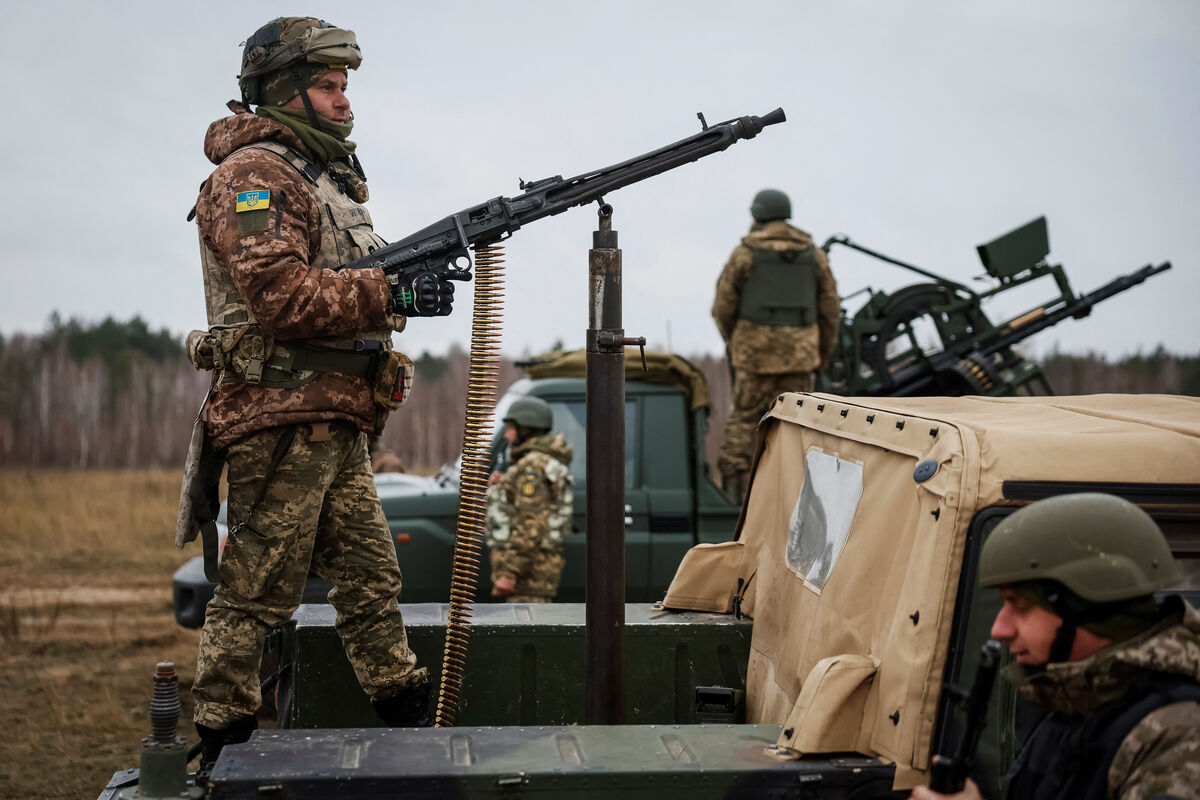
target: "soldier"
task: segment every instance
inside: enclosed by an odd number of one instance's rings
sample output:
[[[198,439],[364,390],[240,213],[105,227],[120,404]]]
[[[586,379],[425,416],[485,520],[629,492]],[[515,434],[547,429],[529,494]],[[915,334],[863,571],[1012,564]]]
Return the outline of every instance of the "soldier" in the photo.
[[[496,484],[489,488],[487,526],[493,584],[492,595],[504,597],[507,602],[548,603],[555,597],[564,565],[563,547],[565,538],[571,529],[574,485],[569,469],[573,451],[561,434],[551,435],[552,413],[546,402],[536,397],[522,397],[514,402],[503,420],[506,425],[505,439],[511,447],[511,465]]]
[[[246,741],[256,726],[261,654],[266,630],[288,620],[299,603],[310,568],[333,583],[329,598],[337,613],[337,628],[358,678],[382,719],[391,726],[428,725],[429,681],[409,647],[397,600],[401,582],[394,545],[373,482],[366,440],[381,431],[388,414],[402,402],[411,379],[411,361],[391,349],[391,332],[402,330],[406,316],[449,313],[453,289],[437,280],[393,289],[380,269],[337,269],[382,244],[366,211],[367,187],[350,135],[352,122],[346,75],[362,61],[354,33],[313,18],[274,19],[246,40],[239,80],[243,101],[228,104],[233,114],[209,126],[204,153],[218,166],[203,185],[193,212],[199,228],[210,329],[189,334],[188,352],[196,366],[214,370],[214,381],[201,415],[213,448],[228,464],[230,529],[199,647],[194,718],[203,745],[199,780],[204,781],[223,745]]]
[[[757,423],[778,393],[812,390],[814,370],[825,369],[835,348],[841,306],[825,252],[814,245],[811,235],[785,222],[791,215],[790,200],[781,190],[765,189],[756,194],[750,209],[753,219],[750,231],[731,255],[718,280],[712,314],[726,346],[726,354],[733,377],[732,405],[717,465],[724,489],[740,500],[745,492]]]
[[[1060,496],[1032,504],[1003,520],[985,543],[980,560],[980,585],[999,588],[1003,602],[990,634],[1006,643],[1016,662],[1005,672],[1023,697],[1048,712],[1028,736],[1006,779],[1006,798],[1197,798],[1200,787],[1200,614],[1177,594],[1157,603],[1153,593],[1176,584],[1182,573],[1156,523],[1136,505],[1111,495],[1086,493]],[[911,795],[917,800],[945,797],[921,786]],[[979,798],[979,788],[972,781],[955,797]]]

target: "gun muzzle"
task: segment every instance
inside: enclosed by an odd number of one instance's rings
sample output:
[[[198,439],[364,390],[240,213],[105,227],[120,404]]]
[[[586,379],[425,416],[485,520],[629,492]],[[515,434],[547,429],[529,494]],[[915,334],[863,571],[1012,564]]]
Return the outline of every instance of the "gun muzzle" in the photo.
[[[786,121],[786,116],[784,111],[781,107],[776,109],[764,116],[753,118],[757,121],[760,130],[765,126],[781,123]]]
[[[786,121],[786,117],[782,108],[778,108],[761,117],[752,115],[740,118],[741,138],[749,139],[754,137],[767,126],[780,123]]]

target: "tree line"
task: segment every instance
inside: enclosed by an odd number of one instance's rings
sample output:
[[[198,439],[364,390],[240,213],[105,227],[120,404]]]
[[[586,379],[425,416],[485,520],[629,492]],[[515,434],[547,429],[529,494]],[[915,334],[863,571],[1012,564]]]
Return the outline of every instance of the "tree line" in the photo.
[[[181,467],[192,424],[208,386],[210,373],[195,370],[185,357],[182,342],[166,330],[153,331],[138,317],[123,322],[109,318],[93,324],[52,316],[44,334],[0,337],[0,466],[40,466],[86,468]],[[411,398],[389,421],[381,439],[410,469],[431,470],[456,458],[461,449],[469,354],[453,345],[443,354],[424,353],[415,358],[416,377]],[[1160,348],[1149,354],[1138,354],[1113,362],[1097,354],[1077,355],[1053,352],[1043,360],[1043,369],[1058,394],[1109,392],[1186,394],[1200,397],[1200,355],[1176,356]],[[712,409],[707,449],[710,461],[715,461],[731,396],[725,357],[702,355],[689,357],[708,379]],[[497,379],[499,394],[524,373],[511,359],[502,358]]]

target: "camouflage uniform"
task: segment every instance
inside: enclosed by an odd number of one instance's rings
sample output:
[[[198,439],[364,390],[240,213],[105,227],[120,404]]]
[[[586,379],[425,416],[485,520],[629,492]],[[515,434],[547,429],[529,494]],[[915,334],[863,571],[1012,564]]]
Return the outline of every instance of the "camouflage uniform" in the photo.
[[[292,129],[231,104],[235,114],[212,123],[205,141],[205,153],[218,166],[202,189],[196,205],[211,326],[206,336],[189,337],[189,353],[198,365],[215,368],[214,385],[203,412],[209,435],[228,460],[230,532],[200,644],[195,690],[195,722],[215,729],[256,712],[259,705],[259,663],[266,630],[287,620],[298,605],[309,568],[335,585],[328,598],[337,611],[337,628],[361,684],[373,700],[387,699],[427,678],[409,649],[396,597],[402,586],[394,546],[375,489],[367,453],[367,436],[381,431],[390,405],[378,402],[375,361],[359,375],[328,369],[290,369],[286,360],[306,349],[344,354],[358,342],[376,343],[378,363],[390,363],[390,330],[402,328],[402,319],[390,316],[391,291],[381,270],[332,270],[380,244],[366,210],[355,200],[365,200],[365,186],[334,164],[318,165]],[[265,207],[247,211],[246,193],[258,193]],[[291,434],[290,447],[276,449],[276,442]],[[268,462],[277,451],[281,458],[272,472]]]
[[[813,371],[826,365],[835,348],[840,312],[837,289],[824,251],[816,247],[811,236],[780,219],[764,223],[755,222],[741,244],[734,250],[719,279],[712,314],[724,341],[731,367],[735,371],[732,406],[718,460],[718,470],[725,478],[749,471],[756,425],[776,395],[786,391],[808,391],[813,387]],[[806,326],[760,324],[738,317],[742,290],[754,272],[756,250],[783,252],[811,250],[816,262],[816,322]]]
[[[1043,672],[1027,676],[1019,665],[1011,665],[1009,674],[1022,696],[1052,713],[1032,732],[1008,777],[1007,796],[1013,798],[1072,797],[1096,796],[1132,800],[1200,797],[1200,680],[1200,612],[1176,597],[1169,597],[1167,619],[1142,634],[1110,646],[1081,661],[1050,663]],[[1138,700],[1157,693],[1160,700],[1147,703],[1155,709],[1136,719]],[[1116,751],[1106,764],[1106,739]],[[1134,708],[1134,720],[1125,712],[1125,727],[1120,724],[1122,713]],[[1175,696],[1164,694],[1164,687],[1174,687]]]
[[[489,548],[493,582],[500,577],[510,577],[516,581],[515,592],[506,598],[507,602],[545,603],[552,601],[557,592],[564,564],[563,543],[571,528],[573,509],[573,477],[568,473],[573,451],[562,435],[543,434],[512,448],[513,464],[490,490],[486,531]]]

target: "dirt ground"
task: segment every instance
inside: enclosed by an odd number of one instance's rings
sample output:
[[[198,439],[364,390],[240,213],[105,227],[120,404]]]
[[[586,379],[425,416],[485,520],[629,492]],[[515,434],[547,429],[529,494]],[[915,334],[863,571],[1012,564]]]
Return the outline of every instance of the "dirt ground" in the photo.
[[[0,551],[0,772],[0,798],[96,798],[116,770],[137,766],[141,738],[149,733],[149,706],[156,663],[173,660],[179,674],[183,712],[179,729],[192,745],[197,739],[190,725],[190,685],[194,672],[198,633],[175,624],[171,604],[171,572],[200,549],[176,550],[172,540],[180,477],[176,471],[78,471],[0,469],[0,536],[6,545]]]

